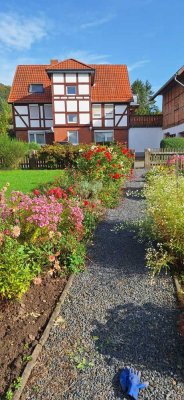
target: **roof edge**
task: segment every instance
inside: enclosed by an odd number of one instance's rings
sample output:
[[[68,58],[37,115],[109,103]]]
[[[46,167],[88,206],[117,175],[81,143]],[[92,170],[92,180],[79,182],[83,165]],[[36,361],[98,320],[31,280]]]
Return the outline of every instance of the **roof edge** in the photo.
[[[154,95],[150,97],[150,100],[154,100],[158,95],[162,95],[163,90],[173,81],[175,80],[175,77],[180,76],[184,71],[184,66],[182,66],[176,73],[172,75],[170,79],[162,86],[161,87]]]

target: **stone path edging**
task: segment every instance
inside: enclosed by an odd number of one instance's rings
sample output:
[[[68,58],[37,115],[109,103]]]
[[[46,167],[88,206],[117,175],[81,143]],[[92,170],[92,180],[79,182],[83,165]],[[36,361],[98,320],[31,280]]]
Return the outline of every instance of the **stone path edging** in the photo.
[[[27,364],[21,376],[21,387],[14,392],[13,400],[19,400],[25,387],[31,373],[41,352],[43,347],[47,340],[49,336],[50,331],[56,319],[60,313],[62,304],[63,304],[70,289],[73,283],[73,281],[75,276],[73,273],[69,278],[67,283],[58,301],[57,302],[55,307],[48,322],[40,339],[39,342],[34,349],[32,355],[31,354],[32,359]]]

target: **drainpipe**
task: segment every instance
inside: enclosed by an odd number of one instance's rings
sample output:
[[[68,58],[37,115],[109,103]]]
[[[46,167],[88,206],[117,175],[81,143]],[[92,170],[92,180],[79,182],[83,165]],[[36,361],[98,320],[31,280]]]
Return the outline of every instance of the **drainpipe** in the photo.
[[[177,83],[179,83],[183,88],[184,86],[184,84],[177,79],[177,73],[174,78]]]

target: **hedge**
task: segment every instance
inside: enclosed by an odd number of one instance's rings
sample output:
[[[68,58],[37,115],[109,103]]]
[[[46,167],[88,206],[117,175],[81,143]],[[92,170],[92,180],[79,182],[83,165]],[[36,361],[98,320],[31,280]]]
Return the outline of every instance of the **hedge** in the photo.
[[[162,139],[162,141],[160,143],[160,147],[164,149],[173,150],[184,150],[184,138],[178,137],[171,137],[173,138],[168,138]]]

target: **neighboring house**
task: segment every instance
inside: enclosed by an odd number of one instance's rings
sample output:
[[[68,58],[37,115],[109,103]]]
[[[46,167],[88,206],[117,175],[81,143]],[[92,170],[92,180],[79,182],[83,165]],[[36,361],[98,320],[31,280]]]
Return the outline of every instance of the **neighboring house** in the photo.
[[[63,61],[51,60],[50,65],[21,65],[17,67],[12,87],[8,101],[12,104],[14,124],[14,129],[16,133],[16,137],[29,142],[35,141],[42,144],[56,142],[64,142],[68,141],[74,144],[80,143],[103,142],[115,140],[121,142],[128,142],[130,104],[133,100],[127,69],[126,65],[88,65],[73,59],[68,59]]]
[[[164,136],[184,136],[184,65],[152,96],[152,99],[156,98],[159,94],[163,96],[163,128],[162,126]]]

